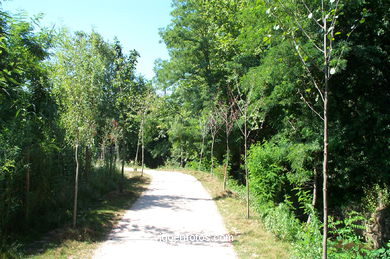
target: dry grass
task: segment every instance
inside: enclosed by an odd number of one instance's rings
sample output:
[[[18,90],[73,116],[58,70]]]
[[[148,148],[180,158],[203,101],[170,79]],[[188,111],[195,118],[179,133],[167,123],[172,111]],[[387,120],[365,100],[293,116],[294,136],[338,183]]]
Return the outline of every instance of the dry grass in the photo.
[[[95,207],[87,212],[76,230],[68,226],[54,230],[49,233],[41,240],[31,245],[28,258],[41,259],[51,258],[70,259],[82,258],[83,259],[92,258],[94,251],[105,240],[107,235],[110,231],[124,214],[126,210],[133,204],[146,188],[150,182],[150,178],[146,175],[140,177],[140,172],[126,172],[127,181],[125,190],[122,194],[116,191],[108,193],[101,202],[92,206]]]
[[[233,192],[224,192],[222,188],[222,181],[216,177],[208,173],[185,170],[186,171],[179,170],[197,178],[203,185],[215,201],[221,214],[224,219],[225,225],[230,233],[234,236],[233,244],[236,252],[239,258],[289,258],[289,244],[279,240],[270,233],[265,230],[256,212],[252,211],[250,219],[246,219],[246,202],[239,199]]]

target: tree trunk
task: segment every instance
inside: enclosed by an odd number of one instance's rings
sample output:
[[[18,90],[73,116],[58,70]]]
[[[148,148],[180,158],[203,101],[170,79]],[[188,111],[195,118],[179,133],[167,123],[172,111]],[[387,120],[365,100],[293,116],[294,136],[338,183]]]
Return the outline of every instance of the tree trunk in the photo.
[[[247,142],[248,138],[247,129],[247,122],[246,115],[245,113],[244,131],[244,160],[245,168],[246,186],[246,191],[247,209],[247,219],[249,219],[250,215],[250,207],[249,188],[249,174],[247,166]]]
[[[226,138],[226,159],[224,174],[223,188],[224,192],[226,189],[228,173],[229,157],[229,143],[228,139],[229,135],[227,133]]]
[[[117,139],[115,142],[115,162],[118,160],[120,160],[119,145]]]
[[[144,168],[144,116],[142,119],[142,140],[141,138],[142,144],[142,161],[141,176],[143,176]]]
[[[120,189],[120,193],[123,193],[124,181],[125,181],[124,174],[124,170],[125,160],[123,156],[122,160],[121,173],[121,178]]]
[[[213,158],[214,149],[215,137],[213,134],[212,138],[211,153],[211,174],[213,174],[214,164],[214,156]]]
[[[134,165],[134,171],[137,171],[138,161],[138,156],[140,143],[141,133],[141,127],[140,127],[138,135],[137,145],[135,158]]]
[[[327,259],[327,245],[328,223],[328,210],[327,191],[328,169],[328,113],[328,81],[327,78],[325,82],[324,103],[324,136],[323,141],[324,139],[323,162],[323,222],[324,225],[323,230],[323,259]]]
[[[112,145],[110,145],[109,150],[109,171],[108,169],[109,173],[110,178],[112,174],[113,162],[113,150]]]
[[[116,168],[117,162],[117,161],[119,158],[119,150],[117,141],[116,139],[114,143],[113,156],[113,175],[114,173]]]
[[[182,169],[183,165],[183,152],[182,143],[180,143],[180,166]]]
[[[79,168],[78,151],[78,145],[76,145],[75,150],[76,169],[75,174],[75,178],[74,195],[74,199],[73,216],[73,228],[77,227],[76,226],[77,212],[78,191],[78,182]]]
[[[328,168],[328,96],[329,88],[328,90],[329,84],[328,86],[329,78],[329,64],[328,57],[329,51],[327,41],[327,21],[325,16],[323,19],[324,29],[323,46],[325,66],[324,77],[324,98],[323,117],[324,125],[323,146],[324,144],[323,151],[323,225],[324,223],[323,230],[323,256],[322,254],[323,259],[327,259],[327,246],[328,224],[328,211],[327,190]]]
[[[204,148],[205,137],[206,136],[202,135],[202,143],[200,155],[200,159],[198,167],[198,171],[201,171],[201,168],[203,156]]]
[[[101,145],[101,159],[104,163],[105,159],[105,146],[104,141]]]
[[[86,181],[88,181],[89,175],[91,168],[91,152],[88,146],[87,145],[85,152],[86,161],[85,162],[85,177]]]

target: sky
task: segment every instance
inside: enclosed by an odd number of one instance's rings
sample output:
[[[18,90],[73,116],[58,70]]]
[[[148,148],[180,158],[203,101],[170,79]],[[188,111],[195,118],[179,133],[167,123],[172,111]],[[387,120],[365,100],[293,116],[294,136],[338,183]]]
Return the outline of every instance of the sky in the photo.
[[[168,60],[169,56],[164,43],[160,43],[159,28],[165,28],[170,22],[171,0],[2,0],[2,9],[14,14],[21,10],[26,11],[30,17],[40,13],[45,15],[41,23],[45,26],[67,27],[72,31],[82,31],[89,32],[93,29],[100,34],[107,40],[112,42],[115,36],[117,37],[126,51],[136,49],[140,54],[137,70],[138,73],[144,76],[148,79],[152,79],[154,75],[153,69],[155,60],[159,58]]]

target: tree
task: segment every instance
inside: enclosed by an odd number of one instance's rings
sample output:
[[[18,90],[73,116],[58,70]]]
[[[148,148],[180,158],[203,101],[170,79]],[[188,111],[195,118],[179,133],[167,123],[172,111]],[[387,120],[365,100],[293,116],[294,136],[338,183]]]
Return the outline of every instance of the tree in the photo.
[[[153,93],[149,91],[145,91],[140,97],[140,100],[138,110],[138,115],[140,122],[139,138],[141,143],[141,174],[142,176],[144,172],[145,162],[145,124],[148,114],[150,111],[154,102],[153,99],[155,97]]]
[[[237,107],[241,120],[236,120],[239,124],[239,128],[244,138],[244,166],[246,187],[247,215],[248,220],[250,216],[250,194],[249,177],[249,173],[247,164],[248,152],[248,139],[252,131],[258,129],[259,127],[257,123],[259,116],[257,109],[259,102],[254,102],[251,89],[247,90],[245,93],[241,93],[240,89],[238,87],[238,96],[234,97],[235,101],[234,102]]]
[[[198,170],[200,171],[202,167],[203,158],[205,146],[205,140],[209,131],[207,120],[207,118],[203,115],[199,120],[199,126],[201,133],[202,140],[199,157],[199,163]]]
[[[98,50],[98,45],[103,43],[98,34],[94,33],[87,35],[83,33],[78,33],[73,37],[63,33],[61,36],[60,47],[56,55],[52,71],[52,79],[54,83],[54,90],[56,94],[58,102],[61,108],[61,113],[60,120],[62,125],[66,130],[66,138],[69,144],[73,146],[75,150],[75,158],[76,164],[74,190],[73,219],[73,227],[76,227],[77,215],[78,189],[79,175],[79,157],[78,153],[80,145],[91,145],[96,131],[96,113],[98,109],[98,100],[101,95],[104,71],[104,63]]]
[[[211,165],[210,172],[213,173],[214,165],[214,147],[217,134],[221,126],[221,123],[220,116],[218,116],[217,112],[218,112],[216,108],[214,108],[210,113],[208,119],[208,128],[210,129],[211,139],[212,137],[211,148],[210,157],[211,161]]]
[[[316,2],[310,4],[305,1],[294,1],[286,2],[278,1],[274,7],[267,10],[267,13],[276,18],[277,24],[275,28],[284,30],[286,36],[290,38],[295,50],[299,57],[307,74],[316,90],[323,104],[322,114],[315,109],[311,103],[309,103],[300,91],[301,98],[305,103],[314,113],[320,117],[323,122],[323,225],[323,259],[327,258],[328,218],[328,167],[329,153],[328,149],[329,143],[329,95],[330,91],[329,84],[331,78],[336,72],[345,67],[345,62],[341,61],[345,48],[345,41],[340,44],[336,45],[335,37],[340,34],[336,29],[343,5],[339,0],[332,0],[328,2],[321,0],[319,7]],[[346,42],[351,34],[356,29],[355,23],[346,35]],[[322,80],[316,76],[317,68],[322,74]],[[287,14],[291,19],[291,21],[282,17]],[[311,26],[318,27],[315,31]],[[281,9],[282,13],[274,10]],[[359,22],[364,23],[363,18]]]
[[[231,133],[237,116],[237,112],[235,108],[234,100],[230,100],[228,104],[226,105],[222,104],[218,104],[220,108],[218,112],[221,119],[225,127],[225,134],[226,152],[225,165],[224,172],[223,189],[225,192],[228,177],[230,152],[229,143],[229,138]]]
[[[131,51],[128,56],[123,54],[122,48],[118,40],[114,44],[115,57],[114,62],[114,72],[115,74],[112,83],[116,93],[115,100],[116,118],[118,122],[118,136],[120,153],[121,165],[121,175],[120,192],[123,192],[124,180],[124,169],[126,154],[126,137],[128,137],[128,132],[134,122],[132,118],[134,99],[136,99],[138,94],[136,87],[135,76],[135,70],[137,62],[137,58],[139,55],[135,50]]]

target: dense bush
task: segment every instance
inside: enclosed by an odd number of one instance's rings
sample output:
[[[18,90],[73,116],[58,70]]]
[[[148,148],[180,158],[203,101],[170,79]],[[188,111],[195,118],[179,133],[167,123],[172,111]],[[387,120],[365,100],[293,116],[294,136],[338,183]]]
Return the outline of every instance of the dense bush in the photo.
[[[256,145],[251,148],[248,159],[248,167],[250,174],[250,184],[254,191],[258,194],[261,201],[265,203],[271,202],[276,205],[284,200],[284,196],[286,192],[285,188],[287,183],[286,168],[284,164],[285,160],[286,148],[273,143],[265,142],[265,143]]]

